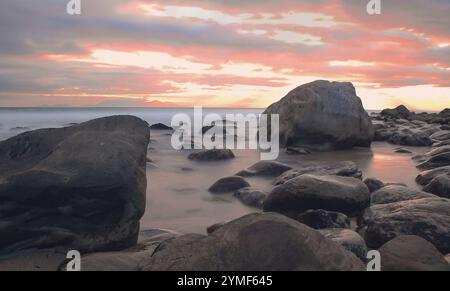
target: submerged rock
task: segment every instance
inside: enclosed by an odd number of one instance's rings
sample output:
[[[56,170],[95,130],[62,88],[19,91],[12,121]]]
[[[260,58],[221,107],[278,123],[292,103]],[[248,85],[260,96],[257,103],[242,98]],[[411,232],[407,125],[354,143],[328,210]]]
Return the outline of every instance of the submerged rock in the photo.
[[[0,248],[4,253],[22,249],[58,246],[65,246],[82,251],[115,250],[126,248],[136,243],[139,230],[139,221],[144,212],[146,195],[146,155],[149,138],[148,124],[133,116],[114,116],[97,119],[69,127],[56,129],[43,129],[25,133],[9,139],[0,143],[0,228]]]
[[[210,150],[203,150],[196,152],[193,153],[188,156],[188,159],[196,161],[211,161],[226,160],[235,158],[234,154],[231,150],[227,149],[212,149]]]
[[[266,193],[258,189],[250,187],[246,187],[238,190],[234,193],[234,197],[238,199],[244,204],[249,206],[258,208],[262,208],[262,206],[263,202],[267,195]]]
[[[246,177],[257,176],[261,176],[276,177],[289,170],[293,168],[292,167],[288,165],[275,161],[260,161],[253,165],[249,168],[245,170],[241,171],[236,174],[238,176]]]
[[[139,270],[150,271],[166,270],[173,271],[287,271],[310,270],[365,270],[364,265],[355,255],[327,239],[317,231],[286,217],[272,213],[258,214],[254,213],[240,218],[226,224],[218,229],[208,236],[193,234],[185,235],[165,242],[141,263]]]
[[[384,244],[379,250],[382,260],[381,267],[383,271],[450,271],[450,266],[443,255],[438,251],[434,245],[422,238],[414,235],[407,235],[403,236],[400,236]]]
[[[232,177],[227,177],[220,179],[216,182],[209,188],[209,192],[218,194],[223,193],[232,192],[238,190],[242,188],[249,187],[250,185],[245,179],[239,176],[230,176]]]
[[[361,181],[355,178],[335,176],[317,176],[306,174],[289,180],[285,183],[274,188],[264,202],[264,211],[273,211],[282,213],[291,212],[297,213],[311,209],[320,209],[340,212],[351,215],[363,210],[370,205],[370,194],[366,185]]]
[[[356,93],[354,86],[350,83],[332,82],[320,80],[299,86],[290,92],[284,98],[268,107],[263,113],[268,114],[280,114],[280,147],[297,146],[321,150],[342,149],[357,146],[369,147],[373,138],[374,131],[371,121],[360,100]]]
[[[296,220],[306,225],[315,229],[338,228],[350,228],[350,221],[348,217],[344,214],[338,212],[328,211],[320,209],[315,210],[308,210],[302,213],[296,217]]]
[[[416,235],[421,237],[432,243],[443,253],[448,253],[450,249],[450,200],[442,198],[423,198],[425,199],[409,200],[386,204],[382,204],[374,205],[365,210],[359,222],[361,231],[363,229],[365,241],[370,248],[378,248],[385,243],[401,235]]]

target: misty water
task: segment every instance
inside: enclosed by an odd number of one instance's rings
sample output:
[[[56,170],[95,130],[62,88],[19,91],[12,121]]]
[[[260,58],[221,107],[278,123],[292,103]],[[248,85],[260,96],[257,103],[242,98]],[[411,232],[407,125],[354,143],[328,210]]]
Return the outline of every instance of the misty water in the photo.
[[[236,158],[228,161],[212,162],[196,162],[186,159],[192,151],[177,151],[172,148],[170,142],[170,131],[152,131],[148,154],[151,162],[147,164],[147,180],[148,178],[146,212],[141,221],[141,229],[160,228],[169,229],[181,232],[193,232],[204,233],[207,226],[219,222],[230,220],[258,210],[243,205],[230,194],[220,195],[210,194],[207,190],[215,181],[223,177],[232,175],[260,160],[259,152],[255,150],[234,150]],[[173,115],[177,113],[185,113],[192,116],[194,110],[181,108],[177,109],[93,108],[35,108],[33,109],[0,109],[0,141],[29,130],[66,126],[105,116],[129,114],[142,118],[150,124],[159,123],[169,124]],[[357,149],[312,154],[304,156],[294,156],[281,153],[278,160],[295,166],[303,161],[354,161],[363,172],[364,177],[375,177],[386,182],[404,183],[411,187],[417,187],[414,180],[418,172],[410,154],[394,153],[397,146],[382,142],[373,142],[371,149],[355,148]],[[204,109],[204,114],[215,113],[221,115],[237,113],[262,113],[261,109]],[[248,182],[253,186],[269,192],[272,187],[273,180],[262,178],[249,178]],[[428,148],[404,147],[416,154],[424,153]]]

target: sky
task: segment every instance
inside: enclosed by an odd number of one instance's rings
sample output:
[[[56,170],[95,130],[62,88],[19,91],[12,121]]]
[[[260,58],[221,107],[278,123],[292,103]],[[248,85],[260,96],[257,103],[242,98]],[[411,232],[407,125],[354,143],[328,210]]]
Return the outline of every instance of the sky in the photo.
[[[157,107],[186,106],[263,108],[278,100],[297,86],[319,79],[352,82],[366,109],[381,109],[403,104],[414,110],[440,110],[450,106],[450,0],[381,0],[382,14],[370,16],[366,10],[367,0],[185,0],[181,1],[169,0],[150,1],[138,0],[81,0],[82,15],[70,15],[66,13],[67,0],[1,0],[0,5],[0,107],[45,106],[140,106]]]

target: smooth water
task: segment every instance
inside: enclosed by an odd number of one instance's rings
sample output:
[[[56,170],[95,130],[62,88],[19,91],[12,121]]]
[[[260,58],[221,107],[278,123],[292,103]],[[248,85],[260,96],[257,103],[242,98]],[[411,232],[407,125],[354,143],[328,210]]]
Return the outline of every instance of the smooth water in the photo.
[[[212,195],[207,190],[217,179],[234,174],[260,160],[259,152],[255,150],[235,150],[236,158],[230,161],[210,162],[196,162],[188,160],[187,157],[191,151],[177,151],[170,146],[170,131],[152,131],[148,154],[152,162],[147,164],[147,179],[148,179],[146,212],[141,221],[141,229],[156,228],[164,228],[184,232],[195,232],[204,233],[207,226],[219,222],[230,220],[258,210],[243,205],[230,194],[222,195]],[[129,114],[137,116],[152,124],[161,122],[169,125],[173,115],[177,113],[185,113],[192,116],[193,109],[178,108],[174,109],[97,108],[35,108],[31,109],[0,109],[0,141],[28,130],[50,127],[60,127],[105,116]],[[418,187],[414,181],[418,172],[410,154],[394,153],[397,146],[382,142],[374,142],[370,149],[359,148],[350,150],[311,154],[306,156],[294,156],[280,153],[279,161],[294,165],[302,161],[344,161],[349,160],[355,162],[363,172],[364,177],[375,177],[386,182],[404,183],[411,187]],[[222,115],[236,113],[262,113],[261,109],[204,109],[204,114],[215,113]],[[248,182],[253,186],[269,192],[272,187],[273,180],[260,178],[249,178]],[[427,148],[405,147],[417,154],[425,152]]]

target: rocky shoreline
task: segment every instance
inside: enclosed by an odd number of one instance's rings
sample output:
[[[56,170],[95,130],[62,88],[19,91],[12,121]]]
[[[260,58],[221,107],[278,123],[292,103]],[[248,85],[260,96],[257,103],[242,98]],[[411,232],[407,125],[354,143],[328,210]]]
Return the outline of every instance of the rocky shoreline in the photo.
[[[363,271],[367,262],[366,255],[369,250],[379,250],[382,257],[381,270],[450,270],[445,257],[450,251],[450,108],[436,114],[412,113],[404,105],[370,116],[366,113],[352,83],[317,81],[299,87],[267,109],[266,113],[280,113],[280,142],[292,154],[308,155],[312,151],[338,150],[357,146],[368,147],[372,140],[380,140],[403,146],[426,146],[431,148],[425,155],[411,157],[422,171],[416,178],[421,190],[368,177],[351,161],[332,162],[312,161],[290,165],[277,161],[261,161],[230,176],[211,182],[210,195],[218,196],[230,193],[244,204],[254,208],[256,213],[205,227],[209,235],[176,233],[164,230],[139,232],[139,221],[145,210],[146,164],[150,133],[155,130],[172,131],[161,123],[151,127],[145,122],[132,116],[117,116],[98,119],[61,129],[39,130],[25,133],[0,143],[0,265],[0,269],[10,268],[15,261],[20,265],[26,260],[49,258],[40,269],[64,270],[64,258],[68,248],[82,251],[82,270],[170,270],[233,271],[324,270]],[[229,150],[200,150],[190,154],[189,159],[204,163],[238,158]],[[271,182],[271,192],[252,187],[248,180],[254,176]]]

